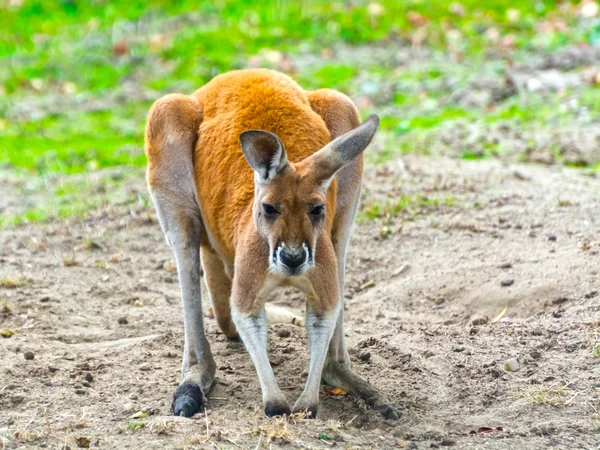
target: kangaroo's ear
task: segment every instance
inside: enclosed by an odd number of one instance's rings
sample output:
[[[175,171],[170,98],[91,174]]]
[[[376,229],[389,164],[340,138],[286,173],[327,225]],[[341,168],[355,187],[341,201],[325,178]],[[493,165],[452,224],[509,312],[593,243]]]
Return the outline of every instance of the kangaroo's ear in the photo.
[[[379,125],[379,120],[378,116],[373,114],[366,119],[363,123],[354,129],[338,137],[323,148],[306,159],[306,163],[310,164],[318,180],[326,190],[336,172],[364,151],[372,139]]]
[[[262,130],[249,130],[241,133],[240,138],[241,145],[244,156],[248,163],[255,170],[255,179],[261,184],[265,184],[273,180],[288,164],[287,156],[282,142],[276,134]]]

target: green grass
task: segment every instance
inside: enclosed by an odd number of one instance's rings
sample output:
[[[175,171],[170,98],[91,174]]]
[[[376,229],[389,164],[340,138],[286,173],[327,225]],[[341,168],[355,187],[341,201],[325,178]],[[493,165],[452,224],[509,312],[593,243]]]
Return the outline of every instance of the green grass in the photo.
[[[126,2],[68,0],[54,1],[31,0],[20,6],[3,6],[0,23],[4,32],[0,37],[0,87],[11,96],[0,100],[0,161],[42,173],[58,171],[68,173],[126,164],[143,165],[142,144],[143,123],[149,104],[123,91],[124,84],[166,92],[196,88],[220,72],[245,67],[249,58],[266,50],[295,53],[302,51],[318,52],[339,43],[362,44],[378,41],[382,45],[402,46],[410,43],[417,29],[425,30],[423,45],[445,54],[450,46],[474,58],[493,47],[485,31],[494,28],[500,36],[515,35],[517,48],[552,47],[555,41],[565,43],[589,40],[593,30],[578,31],[573,8],[564,14],[553,1],[527,2],[493,1],[482,4],[473,0],[454,2],[397,1],[393,0],[348,2],[317,0],[302,2],[241,0],[164,2],[135,0]],[[84,103],[111,96],[117,98],[93,112],[62,110],[59,102],[50,117],[16,117],[9,115],[14,103],[64,93],[68,96],[85,94]],[[359,72],[355,61],[348,64],[335,62],[318,67],[298,68],[297,78],[308,88],[332,87],[350,93]],[[416,93],[402,92],[444,77],[447,68],[442,63],[432,66],[426,65],[405,75],[393,102],[407,109],[423,103]],[[449,107],[432,114],[426,112],[409,118],[399,115],[392,118],[397,133],[436,127],[440,122],[473,116],[471,112]],[[536,31],[542,21],[559,16],[570,27],[568,31],[552,33],[552,42],[536,43]],[[366,69],[383,78],[391,77],[390,69],[371,66]],[[439,93],[439,87],[430,91],[431,98]],[[262,58],[261,65],[277,65]]]
[[[39,173],[56,172],[73,173],[121,165],[144,165],[146,160],[143,150],[143,137],[146,114],[149,105],[136,102],[123,104],[114,109],[88,112],[72,111],[63,111],[36,121],[8,122],[1,139],[0,160],[15,167],[35,169]]]
[[[220,72],[257,65],[282,69],[287,58],[293,64],[286,67],[306,89],[336,88],[356,98],[369,98],[360,111],[365,115],[373,111],[381,114],[385,148],[370,161],[383,162],[408,152],[430,153],[443,129],[462,123],[482,123],[490,126],[505,121],[524,126],[560,126],[572,120],[572,113],[559,108],[563,97],[515,96],[491,109],[461,106],[448,100],[451,91],[463,88],[476,76],[501,76],[505,64],[499,56],[524,60],[534,52],[551,51],[565,45],[600,41],[600,27],[592,20],[579,20],[574,2],[495,0],[487,3],[473,0],[428,2],[423,0],[290,1],[268,0],[261,2],[238,0],[161,2],[157,0],[143,1],[24,0],[20,6],[0,3],[0,149],[0,168],[27,178],[39,177],[47,199],[0,216],[0,227],[27,222],[79,217],[116,202],[112,196],[83,187],[80,181],[52,181],[56,174],[68,177],[114,167],[144,166],[143,134],[146,115],[152,100],[170,92],[191,92]],[[502,155],[503,146],[490,144],[475,150],[461,145],[454,153],[467,160]],[[415,45],[426,48],[430,57],[399,64],[391,55]],[[578,93],[591,112],[600,109],[600,89],[588,87]],[[540,34],[541,25],[558,21],[565,25]],[[361,55],[354,55],[353,46],[373,49]],[[400,206],[384,205],[385,214]],[[108,189],[116,189],[123,181],[117,180]],[[383,48],[384,57],[371,56]],[[503,48],[506,39],[514,44]]]
[[[16,184],[13,190],[17,196],[29,198],[35,205],[0,215],[0,228],[35,222],[46,222],[52,220],[81,219],[87,216],[90,212],[99,211],[109,211],[114,209],[123,208],[127,210],[145,208],[149,206],[149,199],[147,193],[128,188],[128,180],[133,179],[143,180],[143,171],[139,169],[130,170],[125,168],[99,172],[92,176],[84,174],[66,177],[60,176],[50,176],[38,177]],[[37,194],[31,197],[32,192]]]
[[[438,197],[433,197],[421,195],[401,195],[385,202],[374,202],[365,206],[359,216],[359,220],[374,220],[382,218],[393,218],[404,212],[414,215],[426,211],[427,209],[448,208],[457,206],[457,199],[449,195]]]

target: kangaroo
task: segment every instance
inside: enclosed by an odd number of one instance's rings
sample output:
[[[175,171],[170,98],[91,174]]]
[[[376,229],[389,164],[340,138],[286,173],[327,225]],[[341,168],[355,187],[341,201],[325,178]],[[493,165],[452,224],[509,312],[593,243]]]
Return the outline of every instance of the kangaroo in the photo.
[[[217,370],[204,330],[200,282],[201,264],[217,324],[227,338],[242,340],[254,364],[260,384],[265,416],[273,416],[301,412],[316,418],[321,378],[330,386],[338,386],[382,412],[386,418],[399,419],[400,411],[377,389],[350,369],[350,359],[346,346],[343,327],[343,295],[346,251],[359,198],[363,165],[362,153],[378,128],[379,120],[374,114],[361,124],[354,104],[348,97],[332,89],[305,91],[285,74],[263,69],[232,71],[218,76],[190,96],[171,94],[157,100],[150,109],[145,134],[145,149],[148,160],[147,180],[162,230],[176,260],[184,317],[183,381],[174,392],[172,406],[173,414],[190,417],[207,405],[207,397]],[[309,372],[304,390],[291,409],[278,385],[268,358],[266,296],[278,286],[294,286],[304,293],[307,300],[306,325],[310,354]]]

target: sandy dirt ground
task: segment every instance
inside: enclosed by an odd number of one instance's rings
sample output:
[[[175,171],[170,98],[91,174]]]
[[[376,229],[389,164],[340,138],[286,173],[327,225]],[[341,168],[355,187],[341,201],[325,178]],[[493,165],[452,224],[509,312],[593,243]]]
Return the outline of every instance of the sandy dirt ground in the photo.
[[[404,415],[395,423],[363,408],[347,395],[336,395],[323,386],[318,419],[264,419],[257,376],[244,347],[224,339],[205,305],[207,333],[218,365],[217,379],[209,397],[209,410],[190,419],[170,416],[171,396],[179,381],[183,341],[182,318],[175,267],[152,209],[120,214],[102,214],[83,221],[26,226],[0,232],[0,329],[6,337],[0,339],[0,448],[324,448],[591,449],[600,445],[600,294],[600,179],[582,170],[505,164],[494,160],[473,162],[411,156],[365,170],[363,205],[385,204],[402,194],[415,200],[396,214],[357,221],[349,253],[346,304],[346,332],[355,369],[388,394]],[[308,362],[305,331],[296,325],[270,326],[269,349],[276,376],[291,403],[300,395]],[[281,291],[272,300],[302,313],[303,303],[297,291]],[[519,363],[517,371],[505,371],[505,362],[513,358]],[[145,191],[143,174],[129,189]]]

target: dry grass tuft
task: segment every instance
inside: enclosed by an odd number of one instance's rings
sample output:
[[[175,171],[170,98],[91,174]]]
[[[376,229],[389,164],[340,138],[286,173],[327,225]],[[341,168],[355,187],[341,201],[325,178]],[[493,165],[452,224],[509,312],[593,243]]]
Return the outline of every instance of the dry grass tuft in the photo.
[[[77,265],[78,263],[75,256],[75,252],[72,252],[71,255],[63,255],[62,258],[62,262],[65,267],[69,267]]]
[[[3,288],[12,289],[24,286],[26,284],[26,280],[22,276],[18,277],[12,276],[6,276],[2,278],[0,278],[0,288]]]
[[[262,443],[263,447],[268,448],[269,444],[274,440],[278,440],[284,443],[290,443],[297,439],[300,436],[295,432],[288,428],[289,423],[295,424],[304,420],[307,418],[306,413],[296,413],[289,416],[280,416],[266,419],[261,423],[256,425],[248,431],[248,434],[260,437],[259,444],[262,442],[262,438],[266,438],[266,441]]]
[[[534,403],[538,405],[547,405],[555,407],[561,407],[569,405],[568,398],[572,396],[572,392],[567,389],[570,383],[565,383],[561,381],[548,386],[543,385],[523,390],[516,394],[515,393],[515,398],[529,398]]]
[[[39,439],[41,437],[36,433],[31,431],[25,428],[26,429],[20,429],[15,431],[13,434],[15,440],[20,443],[30,443],[35,441]]]
[[[77,419],[73,421],[68,423],[64,428],[65,429],[73,430],[74,429],[80,429],[87,428],[89,425],[89,421],[87,416],[83,415]]]
[[[149,426],[149,431],[154,434],[162,436],[170,435],[175,433],[178,428],[178,424],[172,421],[162,420],[152,422]]]

